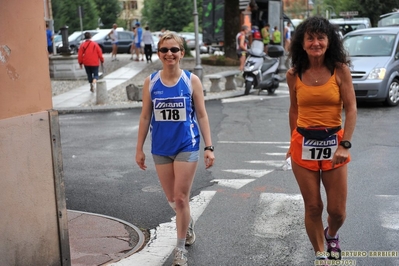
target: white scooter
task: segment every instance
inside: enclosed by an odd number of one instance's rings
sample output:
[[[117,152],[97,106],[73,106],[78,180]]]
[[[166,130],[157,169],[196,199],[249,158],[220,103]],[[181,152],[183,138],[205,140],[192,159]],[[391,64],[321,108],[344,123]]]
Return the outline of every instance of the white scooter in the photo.
[[[263,90],[267,90],[269,94],[273,94],[278,87],[279,86],[279,82],[283,80],[278,74],[279,69],[280,59],[284,54],[284,50],[282,46],[278,45],[268,45],[268,52],[267,56],[264,52],[264,43],[260,40],[256,39],[251,43],[251,48],[247,51],[249,55],[245,62],[244,68],[243,77],[245,81],[245,90],[244,94],[247,96],[252,88],[258,89],[258,95]]]

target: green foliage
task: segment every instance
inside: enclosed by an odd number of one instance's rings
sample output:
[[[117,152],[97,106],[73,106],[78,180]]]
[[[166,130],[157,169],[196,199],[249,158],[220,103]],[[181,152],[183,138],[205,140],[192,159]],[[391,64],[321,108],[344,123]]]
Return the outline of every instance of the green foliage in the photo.
[[[163,28],[174,31],[178,32],[183,30],[183,28],[193,21],[193,4],[192,0],[165,0],[161,1],[157,0],[145,0],[144,3],[144,7],[142,11],[142,15],[143,17],[142,22],[148,24],[150,28],[154,31],[159,30]]]
[[[117,20],[118,16],[121,11],[120,1],[116,0],[94,0],[97,6],[98,13],[100,19],[101,17],[101,21],[103,24],[102,28],[111,28],[113,24],[118,21]],[[117,24],[121,26],[124,24]]]
[[[61,24],[69,26],[68,32],[70,33],[81,30],[79,15],[79,6],[81,6],[83,10],[83,15],[82,22],[83,30],[88,29],[93,29],[97,28],[98,24],[97,20],[98,18],[98,12],[94,0],[76,0],[72,1],[62,1],[61,3],[60,12]]]
[[[184,27],[182,31],[185,32],[195,32],[194,22],[190,22],[187,26]],[[198,31],[200,34],[202,31],[202,29],[201,24],[199,24]]]

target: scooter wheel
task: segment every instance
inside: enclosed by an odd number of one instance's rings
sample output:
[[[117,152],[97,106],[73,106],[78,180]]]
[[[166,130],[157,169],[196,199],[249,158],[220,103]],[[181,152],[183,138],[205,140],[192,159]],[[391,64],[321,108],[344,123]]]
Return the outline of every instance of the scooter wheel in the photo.
[[[245,90],[244,95],[248,95],[253,85],[253,82],[249,81],[245,81]]]

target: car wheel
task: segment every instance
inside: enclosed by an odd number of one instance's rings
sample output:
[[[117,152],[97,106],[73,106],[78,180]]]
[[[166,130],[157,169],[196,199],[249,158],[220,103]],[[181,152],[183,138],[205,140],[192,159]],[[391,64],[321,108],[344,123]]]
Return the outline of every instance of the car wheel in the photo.
[[[385,104],[389,106],[397,106],[399,102],[399,80],[395,78],[390,84],[388,89],[388,93],[387,97],[385,101]]]
[[[72,46],[71,49],[71,54],[77,54],[78,50],[77,52],[77,47],[76,46]]]

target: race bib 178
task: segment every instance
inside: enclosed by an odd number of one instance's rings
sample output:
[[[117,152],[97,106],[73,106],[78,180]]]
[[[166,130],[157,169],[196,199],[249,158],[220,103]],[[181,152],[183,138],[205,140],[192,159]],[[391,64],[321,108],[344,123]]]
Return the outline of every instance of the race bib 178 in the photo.
[[[338,138],[336,134],[335,134],[323,140],[318,140],[303,138],[302,149],[302,159],[305,160],[331,160],[336,149],[337,149],[338,145]]]
[[[173,98],[159,98],[154,100],[154,113],[155,121],[186,121],[186,111],[185,98],[183,97],[175,97]]]

